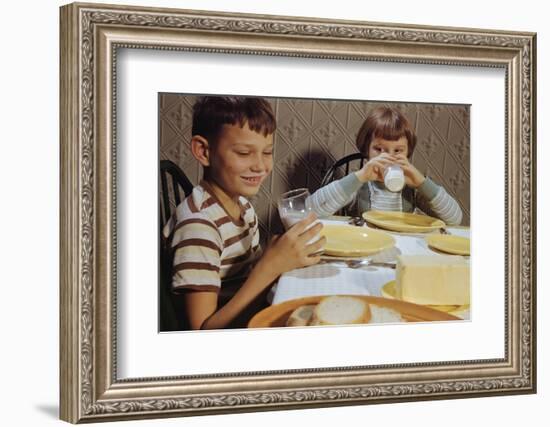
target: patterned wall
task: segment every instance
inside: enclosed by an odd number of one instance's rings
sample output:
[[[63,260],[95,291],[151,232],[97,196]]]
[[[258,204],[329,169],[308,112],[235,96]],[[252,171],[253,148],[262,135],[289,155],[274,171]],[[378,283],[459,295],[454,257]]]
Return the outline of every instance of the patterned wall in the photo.
[[[411,162],[420,170],[442,186],[458,200],[464,214],[463,225],[469,225],[470,195],[469,105],[459,105],[367,102],[272,98],[270,101],[276,114],[277,126],[274,141],[274,166],[272,174],[264,183],[259,193],[251,200],[257,212],[263,236],[280,232],[282,228],[277,214],[276,201],[278,195],[293,188],[306,187],[313,191],[317,189],[326,171],[336,160],[349,154],[357,152],[354,142],[356,134],[371,108],[382,104],[399,109],[409,118],[419,139]],[[201,169],[189,150],[192,119],[191,109],[196,97],[177,94],[161,94],[159,100],[160,148],[160,159],[168,159],[178,164],[194,184],[201,180]]]

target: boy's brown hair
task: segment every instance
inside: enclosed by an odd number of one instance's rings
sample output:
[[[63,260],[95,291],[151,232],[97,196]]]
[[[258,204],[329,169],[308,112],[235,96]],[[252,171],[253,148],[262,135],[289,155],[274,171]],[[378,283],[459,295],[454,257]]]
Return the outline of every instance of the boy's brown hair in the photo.
[[[205,138],[211,143],[215,144],[219,136],[224,125],[238,125],[242,128],[247,123],[251,130],[266,136],[274,133],[276,128],[276,119],[270,104],[265,99],[257,97],[231,96],[204,96],[198,98],[193,107],[193,114],[192,135],[199,135]]]
[[[416,136],[409,121],[402,113],[395,109],[387,107],[377,107],[366,118],[358,133],[356,140],[356,145],[359,151],[368,157],[368,154],[371,142],[376,138],[380,138],[391,141],[395,141],[404,136],[407,140],[408,150],[408,159],[412,156],[417,140]]]

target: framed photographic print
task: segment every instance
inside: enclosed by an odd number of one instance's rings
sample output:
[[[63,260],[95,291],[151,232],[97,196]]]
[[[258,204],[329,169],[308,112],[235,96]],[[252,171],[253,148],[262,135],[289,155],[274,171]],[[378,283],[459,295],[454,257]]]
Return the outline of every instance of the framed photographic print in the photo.
[[[536,34],[513,32],[101,5],[73,4],[61,7],[61,418],[72,423],[98,421],[526,393],[536,391],[535,120]],[[306,189],[314,201],[318,192],[347,178],[374,182],[354,189],[369,187],[369,208],[346,199],[321,218],[329,256],[315,254],[315,265],[294,265],[301,257],[274,257],[274,244],[282,254],[288,247],[270,235],[285,233],[283,192]],[[179,231],[189,225],[178,214],[183,203],[197,219],[217,205],[226,213],[213,220],[222,243],[216,246],[203,229],[176,242],[166,226],[172,217]],[[235,227],[248,224],[246,248],[263,247],[263,274],[239,267],[244,253],[233,253],[221,227],[231,223]],[[429,287],[427,300],[414,299],[422,292],[404,272],[416,270],[432,283],[440,264],[451,267],[461,290],[452,295]],[[376,134],[372,140],[359,138],[375,111],[387,111],[405,119],[416,141],[404,134]],[[211,105],[222,99],[256,105],[222,123],[220,132],[201,131],[199,116],[206,110],[209,127],[213,124]],[[240,327],[231,327],[232,316],[261,292],[244,295],[251,288],[262,291],[261,307],[255,307]],[[286,327],[295,310],[310,305],[319,326]],[[191,246],[192,254],[209,252],[217,261],[177,260],[177,250]],[[396,227],[380,203],[396,203],[402,230]],[[237,264],[242,281],[232,289],[223,274]],[[392,183],[380,174],[391,164],[400,165]],[[318,229],[295,235],[305,248]],[[350,295],[342,312],[332,306],[342,303],[329,298]],[[444,198],[442,204],[421,205],[425,196]],[[366,163],[386,159],[371,176]],[[468,240],[467,252],[461,253],[457,238]],[[185,272],[187,282],[174,280],[174,271]],[[363,252],[378,235],[376,251]],[[343,326],[333,318],[361,322]],[[180,286],[188,288],[175,299],[173,291]],[[347,235],[343,249],[333,242]],[[184,190],[178,199],[172,192],[179,185]],[[357,266],[356,247],[365,263]],[[386,193],[401,178],[401,188]],[[187,181],[172,180],[180,171]],[[383,322],[387,313],[401,316]],[[351,158],[360,163],[344,168]],[[343,158],[344,170],[335,168]],[[339,198],[331,193],[328,204]]]
[[[277,98],[159,93],[159,102],[160,214],[159,258],[161,262],[159,310],[160,331],[188,330],[184,295],[172,295],[170,291],[196,290],[200,282],[206,289],[212,287],[211,271],[218,267],[224,275],[220,289],[214,288],[223,307],[246,279],[247,254],[253,244],[234,237],[244,233],[227,215],[228,209],[210,202],[221,198],[195,194],[193,203],[198,207],[204,204],[203,214],[192,215],[182,198],[192,193],[193,185],[208,188],[207,195],[219,185],[207,183],[212,179],[220,181],[221,177],[207,175],[192,153],[193,128],[200,129],[201,109],[229,107],[233,115],[242,107],[265,101],[275,120],[272,147],[258,159],[253,150],[237,146],[235,164],[251,164],[244,174],[261,177],[244,189],[256,211],[256,218],[249,220],[259,229],[258,238],[262,247],[267,247],[270,236],[283,234],[290,219],[300,220],[307,211],[305,203],[300,204],[300,195],[309,195],[313,209],[324,224],[321,234],[327,239],[320,263],[284,272],[260,299],[228,326],[232,327],[261,326],[265,315],[280,325],[304,326],[306,319],[297,322],[291,314],[294,308],[308,316],[313,316],[312,307],[299,308],[306,305],[303,298],[347,294],[384,297],[387,304],[395,305],[397,255],[427,256],[436,264],[449,266],[449,255],[469,256],[470,167],[469,162],[469,105],[375,102],[297,98]],[[431,177],[423,186],[399,188],[400,192],[380,193],[382,182],[367,184],[355,203],[347,203],[349,195],[338,200],[340,187],[355,179],[352,175],[368,169],[369,150],[374,158],[386,151],[409,159],[414,168],[407,171]],[[436,306],[454,317],[433,312],[420,320],[435,321],[469,319],[469,277],[460,280],[463,294],[441,295],[431,294],[432,301],[423,301],[424,305]],[[355,226],[349,223],[362,223],[365,199],[373,200],[378,194],[385,196],[381,203],[396,203],[407,215],[384,212],[374,213],[374,206],[364,215],[369,221],[368,228]],[[205,238],[215,227],[204,229],[207,209],[214,211],[212,220],[227,237],[219,262],[204,253],[219,249],[216,234],[206,243]],[[433,180],[446,187],[430,206],[426,199],[426,190]],[[470,276],[466,258],[455,265],[453,274]],[[365,146],[366,135],[382,132],[393,139],[388,142],[370,137],[370,150]],[[373,312],[369,323],[377,323],[377,312]],[[280,316],[281,310],[287,310],[290,321]],[[396,175],[396,186],[406,183]],[[220,184],[228,188],[226,175]],[[335,192],[336,200],[324,200]],[[173,260],[167,259],[170,251],[174,251]],[[173,281],[170,267],[176,267]],[[391,184],[391,174],[383,177]],[[245,231],[244,235],[251,239],[252,234]],[[183,262],[188,268],[181,272]]]

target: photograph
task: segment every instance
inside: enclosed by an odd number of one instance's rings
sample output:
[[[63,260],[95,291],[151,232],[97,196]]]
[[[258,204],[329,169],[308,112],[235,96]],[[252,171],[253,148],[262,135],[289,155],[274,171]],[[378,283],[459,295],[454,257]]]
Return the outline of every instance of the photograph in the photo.
[[[207,329],[292,327],[470,320],[470,106],[453,104],[261,97],[232,95],[158,93],[159,146],[159,332]]]

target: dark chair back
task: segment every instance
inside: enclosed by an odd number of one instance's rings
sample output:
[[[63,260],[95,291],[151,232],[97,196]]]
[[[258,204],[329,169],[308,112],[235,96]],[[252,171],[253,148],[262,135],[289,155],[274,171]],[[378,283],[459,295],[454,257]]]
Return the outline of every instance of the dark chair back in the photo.
[[[161,160],[159,172],[160,176],[159,223],[159,279],[160,283],[159,296],[159,318],[161,331],[170,331],[187,329],[187,322],[184,311],[182,295],[176,295],[171,292],[171,281],[172,257],[168,242],[165,241],[162,232],[164,226],[168,221],[177,205],[188,196],[192,193],[193,185],[180,168],[174,162],[167,160]]]
[[[171,206],[176,206],[180,204],[183,199],[191,194],[193,187],[193,185],[178,165],[169,160],[160,160],[160,167],[161,201],[161,226],[164,226],[170,217],[173,211]],[[175,204],[172,204],[172,199]]]
[[[336,161],[328,170],[324,176],[321,182],[320,186],[322,187],[328,184],[334,180],[342,177],[349,174],[350,170],[350,167],[354,162],[358,164],[358,168],[354,170],[357,170],[364,166],[366,159],[363,154],[359,153],[353,153],[342,158]]]
[[[346,156],[336,161],[328,170],[324,176],[321,182],[320,186],[322,187],[328,184],[333,181],[349,174],[351,170],[351,171],[360,169],[365,163],[367,159],[360,153],[355,153]],[[348,207],[344,207],[339,211],[335,214],[342,215],[349,215]],[[356,163],[358,167],[351,169],[351,166]]]

